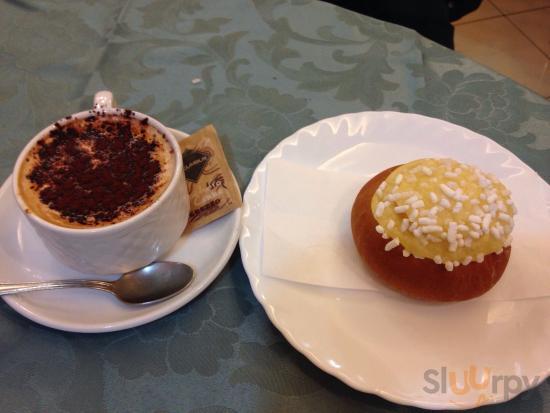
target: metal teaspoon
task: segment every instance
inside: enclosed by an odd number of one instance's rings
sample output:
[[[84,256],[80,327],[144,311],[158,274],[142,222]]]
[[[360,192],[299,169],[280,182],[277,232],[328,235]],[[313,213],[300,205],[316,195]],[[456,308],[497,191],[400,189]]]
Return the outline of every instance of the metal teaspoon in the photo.
[[[182,263],[159,261],[133,271],[125,273],[119,278],[113,281],[81,279],[74,279],[13,284],[0,283],[0,295],[21,293],[42,290],[66,288],[92,288],[112,293],[121,301],[132,304],[147,304],[167,299],[179,293],[189,286],[194,278],[194,270],[189,266]]]

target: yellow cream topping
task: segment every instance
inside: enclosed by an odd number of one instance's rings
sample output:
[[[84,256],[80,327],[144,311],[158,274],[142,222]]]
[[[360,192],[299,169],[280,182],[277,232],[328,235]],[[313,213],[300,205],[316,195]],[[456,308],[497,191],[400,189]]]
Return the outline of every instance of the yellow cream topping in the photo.
[[[404,256],[412,255],[418,258],[429,258],[451,270],[458,265],[466,265],[473,261],[482,262],[485,255],[502,252],[503,248],[511,244],[511,232],[514,226],[513,217],[516,213],[516,209],[510,197],[510,192],[494,175],[483,172],[476,167],[464,164],[451,159],[430,159],[417,160],[403,165],[395,169],[378,188],[371,202],[372,213],[378,223],[376,230],[387,240],[386,251],[402,244]]]

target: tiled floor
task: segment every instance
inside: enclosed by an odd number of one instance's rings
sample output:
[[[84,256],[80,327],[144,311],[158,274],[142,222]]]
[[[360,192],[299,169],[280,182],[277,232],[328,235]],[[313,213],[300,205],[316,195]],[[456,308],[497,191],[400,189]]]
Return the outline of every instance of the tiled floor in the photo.
[[[455,22],[455,49],[466,56],[511,78],[550,100],[550,0],[483,0],[482,5],[474,12]]]

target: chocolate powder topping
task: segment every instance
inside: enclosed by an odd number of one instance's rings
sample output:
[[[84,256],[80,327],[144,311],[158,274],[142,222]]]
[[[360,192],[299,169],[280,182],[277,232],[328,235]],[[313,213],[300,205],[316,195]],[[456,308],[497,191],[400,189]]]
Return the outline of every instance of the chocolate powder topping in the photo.
[[[143,129],[132,132],[132,119],[125,117],[99,116],[90,116],[83,121],[72,122],[62,126],[57,124],[47,137],[38,141],[36,155],[39,160],[27,177],[33,184],[33,189],[37,190],[41,201],[70,221],[85,224],[94,224],[113,221],[124,212],[131,213],[134,208],[143,204],[154,194],[156,182],[161,171],[160,162],[152,157],[158,145],[155,141],[150,142],[142,136]]]

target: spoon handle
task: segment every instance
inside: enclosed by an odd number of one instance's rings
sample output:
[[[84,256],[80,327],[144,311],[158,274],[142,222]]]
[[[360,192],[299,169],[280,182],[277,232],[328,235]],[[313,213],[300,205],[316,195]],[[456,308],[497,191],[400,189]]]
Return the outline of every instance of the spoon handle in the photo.
[[[67,288],[93,288],[110,292],[112,292],[112,283],[107,281],[78,279],[72,279],[68,280],[61,280],[42,282],[16,283],[12,284],[5,283],[0,283],[0,295],[12,294],[33,291],[54,289]]]

